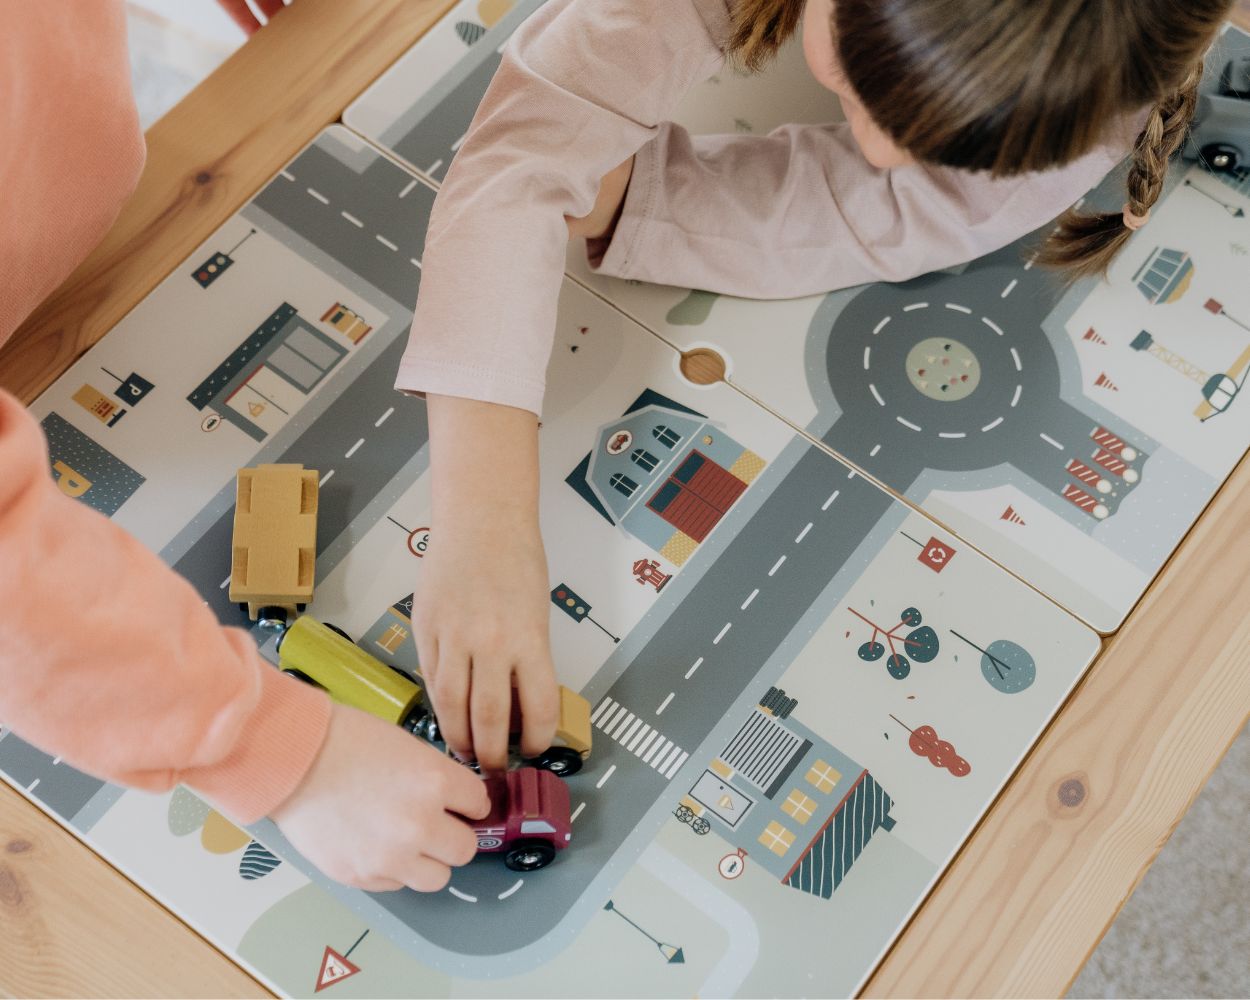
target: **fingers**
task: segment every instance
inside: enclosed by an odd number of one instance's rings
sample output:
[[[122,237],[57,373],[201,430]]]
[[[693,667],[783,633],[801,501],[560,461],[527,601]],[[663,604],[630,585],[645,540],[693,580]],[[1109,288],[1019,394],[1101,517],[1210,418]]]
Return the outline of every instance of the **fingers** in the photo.
[[[404,882],[409,888],[419,892],[437,892],[446,887],[451,879],[451,872],[448,866],[428,857],[418,857],[407,868],[403,876]]]
[[[440,646],[437,672],[431,685],[430,692],[442,737],[452,752],[471,760],[474,750],[474,743],[469,721],[470,667],[468,653],[457,648]]]
[[[280,11],[284,8],[285,4],[284,0],[255,0],[257,7],[266,18],[267,20],[271,19]]]
[[[490,801],[485,784],[473,771],[458,764],[448,761],[446,784],[443,790],[444,809],[470,820],[482,820],[490,810]]]
[[[474,830],[461,820],[445,812],[429,819],[429,832],[422,846],[422,853],[440,864],[451,866],[460,866],[466,864],[477,855],[477,839]]]
[[[473,749],[479,764],[484,771],[506,770],[508,759],[509,726],[512,702],[511,669],[497,661],[475,661],[469,700]]]
[[[218,0],[220,5],[237,25],[247,34],[251,35],[261,27],[261,23],[249,7],[246,0]]]
[[[554,668],[549,656],[517,671],[517,686],[516,691],[522,714],[522,733],[520,747],[522,755],[526,757],[537,757],[553,745],[559,717],[559,689],[555,682]]]
[[[347,884],[367,892],[391,892],[404,888],[405,883],[390,878],[380,877],[355,878]]]

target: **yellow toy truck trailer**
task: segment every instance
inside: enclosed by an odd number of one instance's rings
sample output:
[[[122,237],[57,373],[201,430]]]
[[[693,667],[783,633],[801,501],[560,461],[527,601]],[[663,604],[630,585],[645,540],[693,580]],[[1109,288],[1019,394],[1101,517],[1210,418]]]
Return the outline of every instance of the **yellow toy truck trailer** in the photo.
[[[314,587],[319,474],[298,464],[269,464],[238,471],[229,598],[263,627],[279,630],[311,600]]]
[[[326,690],[337,701],[361,709],[400,726],[432,742],[441,742],[436,719],[424,701],[422,686],[406,674],[387,665],[353,643],[345,633],[305,615],[298,618],[278,640],[279,666],[284,670]],[[590,704],[577,693],[560,686],[560,716],[554,745],[527,763],[565,778],[577,772],[591,753]],[[519,739],[519,712],[514,701],[512,735]]]

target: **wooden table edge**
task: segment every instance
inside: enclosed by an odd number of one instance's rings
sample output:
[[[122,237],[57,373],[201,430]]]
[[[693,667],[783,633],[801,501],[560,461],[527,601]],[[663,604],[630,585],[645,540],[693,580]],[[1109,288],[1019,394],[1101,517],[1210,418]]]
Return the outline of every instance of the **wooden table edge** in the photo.
[[[1250,715],[1250,628],[1227,626],[1223,643],[1206,639],[1212,586],[1191,585],[1191,578],[1243,563],[1248,546],[1221,526],[1250,520],[1250,460],[1244,458],[1069,698],[876,969],[863,995],[1062,995]],[[452,6],[454,0],[302,0],[244,46],[149,131],[149,159],[143,182],[104,242],[23,326],[0,354],[0,381],[28,403],[112,327],[203,240],[320,130],[338,119],[344,107]],[[1103,760],[1085,757],[1086,709],[1131,676],[1140,690],[1145,676],[1166,705],[1178,703],[1171,738],[1193,738],[1190,765],[1160,799],[1143,768],[1111,768],[1121,783],[1091,781],[1091,773],[1104,777],[1106,758],[1156,762],[1157,739],[1141,737],[1102,742]],[[1168,674],[1163,653],[1177,644],[1155,643],[1153,616],[1169,600],[1192,652],[1181,673]],[[0,818],[19,808],[33,811],[64,838],[64,853],[89,870],[116,870],[7,787],[0,797]],[[274,88],[270,104],[236,103],[275,65],[285,68],[291,86]],[[1126,823],[1132,828],[1131,849],[1117,860],[1101,856]],[[1032,836],[1030,862],[1019,866],[1011,856],[1013,829]],[[1076,882],[1092,858],[1100,862],[1099,881]],[[246,975],[203,937],[198,938],[233,972]],[[1157,707],[1119,718],[1156,722]],[[347,66],[365,44],[379,57]],[[1250,580],[1229,592],[1246,607]],[[1241,0],[1239,22],[1250,29],[1250,0]],[[1169,700],[1168,678],[1191,682]],[[1197,705],[1208,711],[1183,719],[1181,710]],[[1053,862],[1055,848],[1072,861]],[[223,126],[222,98],[231,110]],[[1041,875],[1042,888],[1026,894]]]

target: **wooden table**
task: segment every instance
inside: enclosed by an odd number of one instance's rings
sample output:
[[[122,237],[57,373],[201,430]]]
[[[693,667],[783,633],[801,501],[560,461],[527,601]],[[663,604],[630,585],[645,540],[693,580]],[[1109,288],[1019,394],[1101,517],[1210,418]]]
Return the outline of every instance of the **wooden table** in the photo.
[[[1250,460],[1243,460],[1043,736],[869,982],[866,995],[1062,995],[1250,715],[1250,525]],[[105,241],[0,352],[0,384],[29,402],[107,331],[180,261],[451,7],[455,0],[298,0],[148,131],[149,161],[137,193]],[[263,988],[99,858],[6,786],[0,789],[0,995],[265,997]],[[1250,29],[1250,0],[1239,0],[1237,19]]]

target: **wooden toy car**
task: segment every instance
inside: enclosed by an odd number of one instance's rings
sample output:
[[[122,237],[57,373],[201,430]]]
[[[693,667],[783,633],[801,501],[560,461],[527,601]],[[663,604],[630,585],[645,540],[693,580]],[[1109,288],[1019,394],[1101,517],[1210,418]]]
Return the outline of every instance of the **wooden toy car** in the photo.
[[[503,853],[506,867],[519,872],[535,871],[549,865],[558,851],[567,847],[571,839],[570,798],[566,785],[550,772],[531,767],[524,767],[499,774],[489,774],[484,777],[491,803],[491,810],[486,818],[474,824],[479,853]]]
[[[326,690],[335,699],[397,724],[432,742],[442,742],[436,719],[426,703],[420,683],[398,669],[390,667],[353,643],[344,632],[305,615],[298,618],[278,640],[279,665],[283,669]],[[565,778],[577,772],[591,753],[590,704],[578,694],[561,685],[559,718],[555,743],[536,758],[522,759],[525,763]],[[520,711],[514,700],[510,730],[514,744],[520,735]]]
[[[251,619],[267,629],[280,629],[311,600],[314,588],[318,494],[318,473],[297,464],[269,464],[238,471],[229,596]]]

